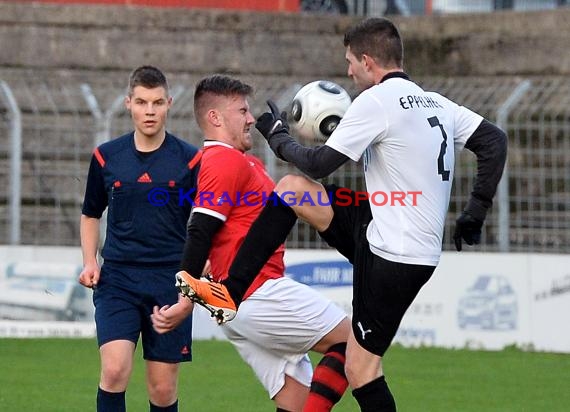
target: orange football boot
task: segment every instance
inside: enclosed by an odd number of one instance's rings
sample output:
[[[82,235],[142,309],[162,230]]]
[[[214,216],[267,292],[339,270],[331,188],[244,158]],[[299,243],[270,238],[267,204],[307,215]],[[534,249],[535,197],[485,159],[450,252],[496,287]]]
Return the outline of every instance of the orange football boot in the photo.
[[[192,301],[204,307],[210,312],[211,316],[216,318],[216,321],[220,324],[230,321],[236,316],[237,308],[226,287],[222,284],[218,282],[209,281],[204,278],[198,280],[185,271],[179,271],[176,275],[176,286],[182,295],[188,298]]]

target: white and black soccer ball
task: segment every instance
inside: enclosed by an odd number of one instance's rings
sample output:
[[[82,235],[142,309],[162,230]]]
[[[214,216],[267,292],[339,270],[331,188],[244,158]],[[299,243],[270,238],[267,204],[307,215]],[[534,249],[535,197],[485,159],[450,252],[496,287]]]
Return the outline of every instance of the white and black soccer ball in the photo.
[[[319,80],[307,84],[300,89],[296,94],[293,99],[291,107],[291,117],[289,122],[297,136],[309,142],[320,144],[325,142],[335,129],[351,103],[351,98],[344,88],[333,82],[325,80]]]

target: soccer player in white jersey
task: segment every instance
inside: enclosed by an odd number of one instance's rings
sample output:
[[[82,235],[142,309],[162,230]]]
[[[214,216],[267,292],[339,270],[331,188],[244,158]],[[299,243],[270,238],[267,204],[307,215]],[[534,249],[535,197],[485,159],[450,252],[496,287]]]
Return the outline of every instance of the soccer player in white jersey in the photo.
[[[207,305],[234,314],[245,291],[267,258],[284,240],[298,217],[310,223],[330,245],[338,250],[354,265],[352,332],[348,341],[345,369],[352,392],[362,411],[396,411],[396,405],[383,374],[382,359],[392,340],[407,309],[423,285],[429,280],[440,258],[444,225],[452,184],[455,150],[468,149],[477,155],[477,173],[469,201],[457,221],[454,236],[457,251],[462,250],[462,240],[470,245],[479,243],[482,225],[502,174],[506,158],[507,140],[505,133],[479,115],[436,93],[424,91],[403,72],[403,45],[397,29],[391,21],[381,18],[370,18],[355,25],[345,33],[344,42],[349,75],[362,92],[353,102],[338,126],[324,146],[309,148],[299,145],[290,135],[285,116],[268,100],[271,111],[261,115],[255,124],[278,157],[293,164],[306,174],[316,179],[327,176],[348,160],[358,161],[363,157],[366,192],[350,192],[346,189],[323,185],[302,176],[286,176],[275,187],[273,196],[252,226],[229,270],[229,277],[217,286],[226,294],[221,298],[213,298],[207,289],[196,291]],[[296,193],[296,199],[329,199],[331,204],[292,201],[291,192]],[[279,198],[286,192],[287,200]]]

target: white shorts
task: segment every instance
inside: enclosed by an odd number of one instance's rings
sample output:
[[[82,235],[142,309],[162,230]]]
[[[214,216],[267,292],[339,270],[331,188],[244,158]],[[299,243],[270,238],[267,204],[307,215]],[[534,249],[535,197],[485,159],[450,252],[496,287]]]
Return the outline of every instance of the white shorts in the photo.
[[[241,356],[250,366],[269,394],[271,399],[280,391],[284,384],[286,374],[306,386],[310,386],[313,370],[307,352],[342,321],[347,315],[343,310],[314,289],[289,278],[284,277],[267,281],[241,304],[234,320],[221,326],[224,332]]]

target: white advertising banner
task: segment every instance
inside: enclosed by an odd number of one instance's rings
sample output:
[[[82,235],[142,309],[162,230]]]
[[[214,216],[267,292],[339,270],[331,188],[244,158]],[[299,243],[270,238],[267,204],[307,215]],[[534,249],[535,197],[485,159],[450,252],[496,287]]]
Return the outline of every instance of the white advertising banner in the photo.
[[[530,295],[528,299],[530,310],[530,332],[534,350],[570,353],[570,256],[550,255],[532,255],[529,261],[529,273]]]
[[[400,326],[395,341],[405,346],[427,346],[497,350],[512,345],[529,350],[570,353],[570,327],[566,314],[570,313],[570,256],[541,254],[494,254],[445,252],[434,274],[411,305]],[[91,291],[79,285],[77,279],[81,266],[80,248],[28,247],[2,246],[0,250],[0,337],[26,337],[55,336],[82,337],[94,335],[92,298]],[[352,288],[352,266],[335,250],[288,250],[285,255],[287,276],[316,288],[351,314]],[[224,335],[206,311],[199,308],[194,313],[194,339],[225,339]]]
[[[81,253],[80,248],[16,246],[1,246],[0,251],[0,320],[31,321],[41,321],[46,322],[57,321],[72,322],[83,321],[88,322],[93,320],[92,292],[78,284],[78,276],[82,267]]]
[[[539,254],[495,254],[446,252],[429,282],[424,286],[404,317],[394,341],[406,346],[432,346],[450,348],[466,348],[496,350],[512,345],[529,350],[570,353],[570,323],[563,317],[570,312],[570,256]],[[312,251],[290,250],[286,252],[287,275],[317,288],[351,314],[352,284],[352,272],[350,264],[335,251]]]
[[[509,345],[527,346],[531,343],[530,328],[530,307],[527,302],[530,291],[527,274],[528,258],[524,256],[494,254],[490,255],[471,253],[449,253],[443,255],[439,265],[429,282],[425,285],[409,309],[401,324],[396,340],[406,346],[416,346],[421,345],[460,348],[467,347],[481,349],[500,349]]]

